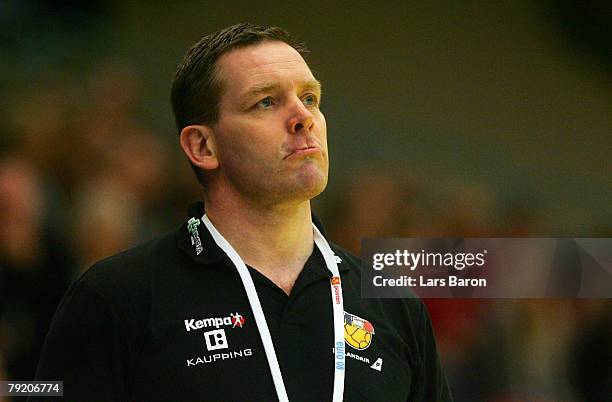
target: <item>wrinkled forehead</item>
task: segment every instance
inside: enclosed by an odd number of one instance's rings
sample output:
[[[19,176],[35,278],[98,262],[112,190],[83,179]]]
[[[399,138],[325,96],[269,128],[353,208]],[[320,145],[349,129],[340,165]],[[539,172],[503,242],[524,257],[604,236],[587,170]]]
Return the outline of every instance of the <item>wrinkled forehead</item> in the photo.
[[[302,83],[314,80],[313,74],[300,54],[292,46],[280,41],[267,41],[234,49],[221,56],[217,61],[216,68],[216,78],[220,81],[222,90],[222,98],[241,98],[252,88],[264,83],[275,82],[282,86],[292,85],[297,86]]]

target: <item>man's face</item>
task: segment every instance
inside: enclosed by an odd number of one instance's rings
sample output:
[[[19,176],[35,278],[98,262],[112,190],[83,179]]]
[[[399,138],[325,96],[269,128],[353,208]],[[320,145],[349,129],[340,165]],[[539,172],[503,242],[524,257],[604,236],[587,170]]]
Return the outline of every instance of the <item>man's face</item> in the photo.
[[[222,183],[246,198],[268,206],[289,201],[302,201],[310,199],[322,192],[326,185],[328,173],[328,160],[325,119],[319,108],[321,93],[320,85],[299,53],[289,45],[278,41],[270,41],[233,50],[221,56],[217,62],[218,77],[221,83],[222,93],[219,105],[219,117],[217,123],[212,126]]]

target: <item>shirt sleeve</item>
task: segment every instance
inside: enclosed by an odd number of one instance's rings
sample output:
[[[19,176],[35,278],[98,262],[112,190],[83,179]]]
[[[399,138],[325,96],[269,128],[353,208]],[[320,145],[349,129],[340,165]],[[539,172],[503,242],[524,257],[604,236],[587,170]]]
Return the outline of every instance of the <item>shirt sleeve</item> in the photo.
[[[53,400],[86,401],[127,401],[126,381],[128,346],[124,330],[117,312],[93,286],[82,279],[71,286],[58,307],[46,338],[36,374],[36,381],[63,381],[63,398],[39,397],[32,397],[27,401],[39,401],[48,402]]]
[[[419,348],[419,357],[422,363],[418,376],[417,384],[408,401],[411,402],[452,402],[453,400],[448,384],[439,359],[434,335],[430,317],[424,303],[420,302],[419,327],[419,334],[418,338]]]

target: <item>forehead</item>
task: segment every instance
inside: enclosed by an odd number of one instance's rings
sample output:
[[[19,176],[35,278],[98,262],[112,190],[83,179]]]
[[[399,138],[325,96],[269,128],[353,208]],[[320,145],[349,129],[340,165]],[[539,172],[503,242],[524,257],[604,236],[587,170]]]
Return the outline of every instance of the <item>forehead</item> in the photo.
[[[248,91],[252,87],[264,82],[277,82],[284,86],[288,84],[298,85],[303,82],[312,81],[314,77],[308,66],[300,54],[293,48],[284,42],[276,41],[267,41],[257,44],[235,49],[221,56],[217,62],[217,74],[222,83],[224,90],[224,95],[233,96],[240,96]]]

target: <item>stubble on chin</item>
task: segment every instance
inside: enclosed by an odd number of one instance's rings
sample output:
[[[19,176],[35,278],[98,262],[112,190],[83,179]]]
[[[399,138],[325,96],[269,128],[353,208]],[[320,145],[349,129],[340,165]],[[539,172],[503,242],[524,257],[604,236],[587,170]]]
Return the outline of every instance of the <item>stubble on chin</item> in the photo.
[[[269,180],[265,195],[260,193],[261,199],[266,199],[268,204],[272,205],[277,204],[291,203],[292,202],[299,203],[310,200],[314,198],[323,192],[327,185],[328,180],[327,165],[323,166],[313,162],[307,162],[313,164],[309,166],[304,166],[298,171],[289,176],[285,171],[285,178],[280,180],[278,175],[275,180]],[[278,174],[283,176],[283,173]]]
[[[298,174],[294,185],[296,193],[301,193],[302,198],[305,200],[314,198],[323,192],[327,186],[328,178],[328,169],[326,161],[325,162],[317,163],[311,160],[312,166],[305,166],[305,169]]]

